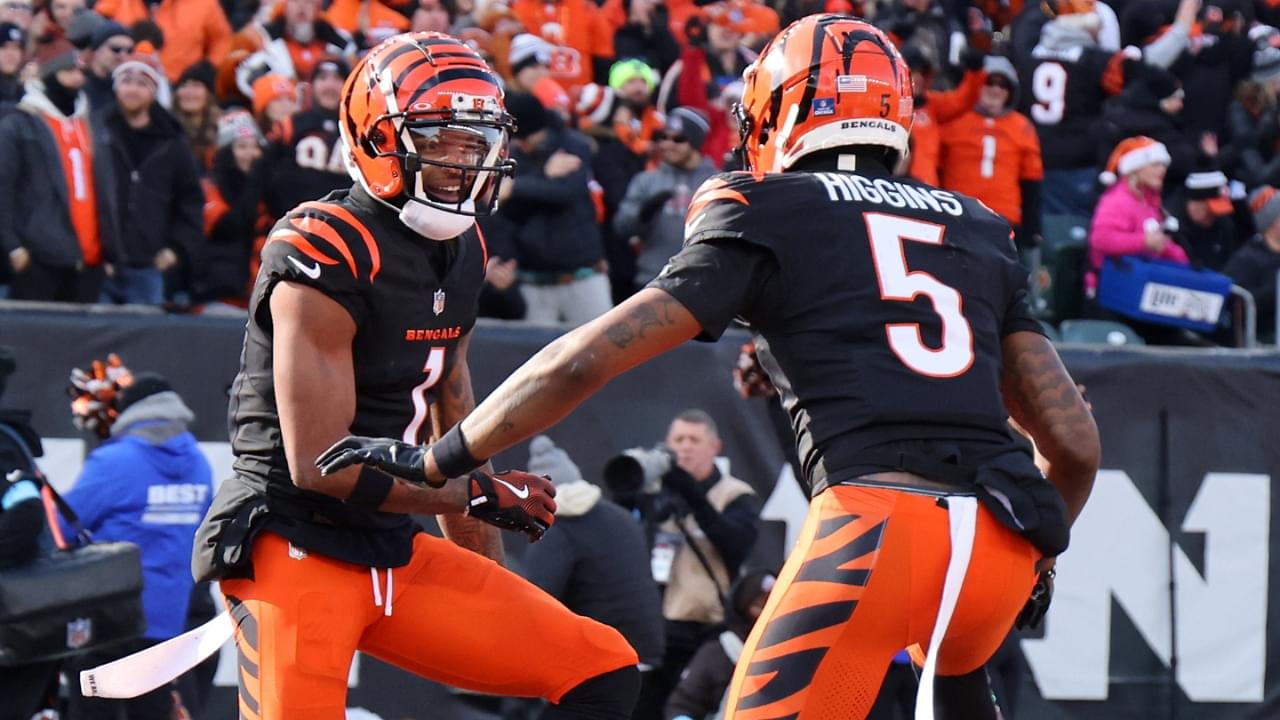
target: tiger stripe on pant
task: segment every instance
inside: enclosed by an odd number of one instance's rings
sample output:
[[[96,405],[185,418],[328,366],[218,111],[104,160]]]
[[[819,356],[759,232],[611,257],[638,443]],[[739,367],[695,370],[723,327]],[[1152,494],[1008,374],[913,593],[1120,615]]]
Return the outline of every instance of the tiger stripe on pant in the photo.
[[[731,685],[726,720],[801,720],[862,718],[870,710],[892,657],[906,647],[927,645],[937,613],[950,550],[945,499],[892,489],[840,486],[828,489],[814,499],[799,540],[782,571],[761,616],[749,636]],[[988,512],[980,509],[973,558],[939,658],[940,675],[963,675],[984,664],[1005,637],[1035,582],[1034,564],[1040,556],[1028,542],[999,524]]]

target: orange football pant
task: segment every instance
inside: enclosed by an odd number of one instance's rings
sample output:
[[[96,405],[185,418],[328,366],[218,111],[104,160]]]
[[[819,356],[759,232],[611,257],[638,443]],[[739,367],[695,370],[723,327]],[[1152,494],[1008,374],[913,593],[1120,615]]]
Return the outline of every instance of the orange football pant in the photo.
[[[838,486],[824,491],[812,502],[802,533],[745,645],[730,687],[726,720],[864,718],[874,702],[893,655],[915,645],[927,648],[942,596],[943,582],[950,554],[949,513],[937,497],[890,489]],[[978,669],[995,653],[1028,598],[1036,578],[1034,566],[1040,555],[1029,542],[1001,525],[979,505],[973,552],[953,617],[939,651],[938,675],[963,675]]]
[[[253,543],[254,580],[225,580],[220,586],[238,628],[240,717],[250,720],[340,720],[344,718],[348,671],[356,649],[424,677],[461,688],[508,696],[541,697],[556,702],[568,691],[589,678],[638,663],[635,652],[615,629],[573,613],[534,585],[488,559],[446,540],[423,533],[416,536],[410,564],[390,571],[354,565],[299,551],[278,535],[264,532]]]

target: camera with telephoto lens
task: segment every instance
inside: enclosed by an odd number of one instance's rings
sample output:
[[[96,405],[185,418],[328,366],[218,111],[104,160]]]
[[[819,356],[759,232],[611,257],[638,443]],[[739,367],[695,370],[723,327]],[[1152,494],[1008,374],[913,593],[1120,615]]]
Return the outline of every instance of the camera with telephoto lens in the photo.
[[[665,488],[663,478],[675,465],[674,454],[664,446],[660,445],[653,448],[631,448],[607,461],[603,470],[603,479],[615,502],[629,510],[638,509],[646,521],[660,523],[673,516],[683,514],[686,510],[683,500]]]

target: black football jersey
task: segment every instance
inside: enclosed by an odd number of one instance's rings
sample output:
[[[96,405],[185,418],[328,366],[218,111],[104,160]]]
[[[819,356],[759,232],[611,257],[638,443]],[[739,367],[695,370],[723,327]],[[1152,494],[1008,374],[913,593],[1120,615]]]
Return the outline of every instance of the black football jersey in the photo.
[[[1125,57],[1120,53],[1111,53],[1096,47],[1074,47],[1066,51],[1053,50],[1039,44],[1033,51],[1029,64],[1020,69],[1021,95],[1021,111],[1032,119],[1039,136],[1045,170],[1075,169],[1095,166],[1097,150],[1090,144],[1090,128],[1101,115],[1104,101],[1122,88]]]
[[[326,495],[299,489],[292,483],[283,445],[274,392],[272,328],[269,295],[281,280],[316,288],[347,309],[358,328],[352,347],[357,404],[351,434],[393,437],[417,444],[429,440],[428,409],[453,366],[459,342],[474,326],[486,259],[482,237],[473,229],[448,244],[424,239],[403,226],[396,214],[356,187],[299,206],[274,225],[263,250],[261,267],[251,298],[241,367],[233,385],[229,416],[235,475],[220,487],[210,518],[234,518],[239,506],[267,498],[269,527],[295,545],[348,562],[377,567],[398,567],[408,561],[416,527],[408,516],[362,510]],[[208,519],[196,546],[214,547],[218,529]]]
[[[336,113],[317,108],[299,112],[279,123],[272,131],[267,163],[271,173],[266,198],[271,217],[278,218],[303,202],[324,196],[328,193],[349,186],[350,179],[344,164]]]
[[[735,314],[754,332],[761,361],[777,387],[792,422],[804,471],[814,491],[878,468],[863,451],[905,441],[976,443],[1001,453],[1013,444],[999,387],[1002,337],[1017,330],[1041,331],[1027,304],[1027,272],[1019,266],[1008,223],[976,200],[908,179],[839,172],[791,172],[782,174],[726,173],[711,179],[695,195],[688,215],[685,246],[651,285],[666,290],[690,309],[711,338],[719,335]]]

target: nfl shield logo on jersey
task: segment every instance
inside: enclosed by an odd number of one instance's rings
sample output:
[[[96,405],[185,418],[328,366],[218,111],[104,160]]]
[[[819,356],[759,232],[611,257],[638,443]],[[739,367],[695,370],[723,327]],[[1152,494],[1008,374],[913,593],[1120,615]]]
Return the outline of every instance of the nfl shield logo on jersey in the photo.
[[[433,306],[432,306],[434,314],[438,316],[444,312],[446,295],[444,289],[438,289],[433,296]]]
[[[66,644],[69,649],[77,649],[82,647],[89,643],[92,638],[92,620],[89,618],[78,618],[67,622],[67,637]]]

